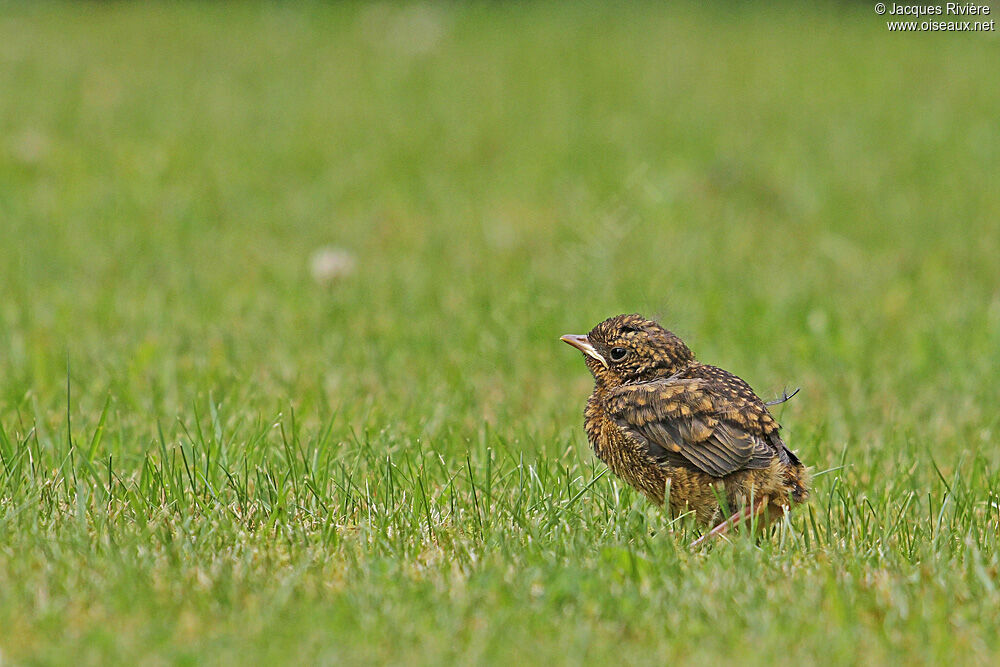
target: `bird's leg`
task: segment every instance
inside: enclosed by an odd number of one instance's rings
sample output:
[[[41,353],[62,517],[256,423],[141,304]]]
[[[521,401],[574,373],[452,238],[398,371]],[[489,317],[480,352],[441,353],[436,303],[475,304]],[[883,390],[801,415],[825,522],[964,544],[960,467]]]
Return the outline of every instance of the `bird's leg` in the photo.
[[[709,539],[718,536],[723,535],[734,527],[742,524],[760,515],[766,508],[769,502],[769,498],[765,495],[755,505],[748,505],[740,511],[716,526],[710,531],[702,536],[692,543],[692,547],[699,546]]]

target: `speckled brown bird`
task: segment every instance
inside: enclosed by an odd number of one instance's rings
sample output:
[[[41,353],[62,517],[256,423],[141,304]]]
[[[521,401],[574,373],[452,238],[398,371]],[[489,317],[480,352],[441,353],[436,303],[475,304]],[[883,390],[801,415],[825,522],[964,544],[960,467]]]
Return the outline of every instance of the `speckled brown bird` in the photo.
[[[744,380],[725,370],[698,362],[687,345],[671,332],[635,313],[606,319],[586,335],[566,335],[560,339],[582,351],[587,365],[595,379],[595,387],[585,406],[585,430],[597,456],[618,476],[659,505],[666,503],[673,516],[692,511],[700,524],[719,524],[696,543],[757,516],[764,523],[785,513],[791,504],[804,502],[808,496],[809,478],[804,466],[779,437],[779,427],[764,403]]]

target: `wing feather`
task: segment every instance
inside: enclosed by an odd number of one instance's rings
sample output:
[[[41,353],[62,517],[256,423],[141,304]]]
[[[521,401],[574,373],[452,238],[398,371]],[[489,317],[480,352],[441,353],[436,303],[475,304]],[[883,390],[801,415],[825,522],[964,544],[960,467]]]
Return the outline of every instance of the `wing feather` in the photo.
[[[608,399],[607,406],[615,422],[637,440],[645,444],[651,456],[661,461],[681,462],[715,477],[721,477],[740,470],[767,467],[779,453],[769,446],[766,434],[751,432],[760,429],[762,414],[750,419],[733,419],[734,413],[743,414],[748,408],[766,411],[764,406],[750,406],[730,395],[712,390],[711,382],[700,379],[665,379],[636,385],[627,385],[617,388]]]

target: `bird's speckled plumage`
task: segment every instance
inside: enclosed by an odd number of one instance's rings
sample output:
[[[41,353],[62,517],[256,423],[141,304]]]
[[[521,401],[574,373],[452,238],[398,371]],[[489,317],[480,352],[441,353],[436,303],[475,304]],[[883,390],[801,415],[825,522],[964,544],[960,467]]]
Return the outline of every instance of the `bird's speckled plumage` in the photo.
[[[723,369],[699,363],[684,342],[652,320],[634,314],[616,316],[598,324],[587,336],[566,336],[562,339],[583,351],[596,383],[585,409],[585,429],[597,456],[617,475],[660,505],[667,503],[672,515],[692,511],[701,524],[713,523],[749,505],[752,499],[766,499],[768,514],[773,518],[786,510],[790,502],[803,502],[808,497],[808,473],[779,436],[779,427],[765,405],[745,381]]]

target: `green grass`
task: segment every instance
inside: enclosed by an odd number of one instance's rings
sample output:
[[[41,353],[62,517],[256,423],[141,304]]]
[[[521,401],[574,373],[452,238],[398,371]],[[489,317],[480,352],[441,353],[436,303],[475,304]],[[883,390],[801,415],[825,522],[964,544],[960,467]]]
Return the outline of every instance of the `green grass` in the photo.
[[[994,34],[889,34],[868,5],[725,7],[573,4],[363,5],[312,6],[78,3],[0,6],[0,658],[17,663],[181,663],[390,661],[396,663],[674,663],[736,659],[750,663],[994,663],[1000,656],[999,525],[1000,165],[998,46]],[[702,359],[736,371],[768,399],[801,385],[801,394],[776,410],[789,443],[817,474],[813,501],[771,538],[688,548],[697,528],[668,518],[606,473],[587,447],[580,414],[591,383],[580,356],[557,340],[626,310],[654,316],[683,336]],[[309,273],[311,254],[327,244],[348,249],[358,259],[355,274],[322,286]]]

